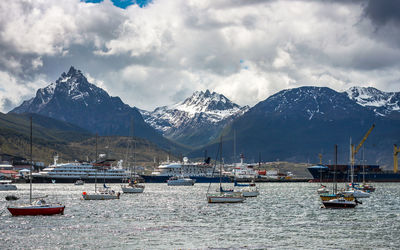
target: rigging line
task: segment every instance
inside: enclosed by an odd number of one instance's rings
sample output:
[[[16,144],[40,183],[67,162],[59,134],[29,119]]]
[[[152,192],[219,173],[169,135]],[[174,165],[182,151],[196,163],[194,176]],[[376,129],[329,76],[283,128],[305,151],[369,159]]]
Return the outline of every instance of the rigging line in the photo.
[[[219,154],[220,147],[218,145],[217,149],[217,153],[215,159],[215,163],[212,171],[211,178],[214,177],[214,174],[216,167]],[[211,184],[211,180],[210,182],[207,190],[207,194],[208,194],[210,189]]]

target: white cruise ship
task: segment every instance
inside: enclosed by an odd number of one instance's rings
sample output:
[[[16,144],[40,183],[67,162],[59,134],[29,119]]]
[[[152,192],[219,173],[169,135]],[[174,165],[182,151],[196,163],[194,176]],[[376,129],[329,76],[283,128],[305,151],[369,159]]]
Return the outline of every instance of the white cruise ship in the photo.
[[[90,163],[81,162],[63,163],[57,164],[58,157],[54,157],[54,164],[49,166],[45,168],[41,171],[37,173],[32,173],[33,182],[50,183],[74,183],[78,180],[82,180],[86,183],[102,182],[113,183],[120,183],[128,179],[130,175],[128,171],[119,167],[120,168],[115,168],[110,165],[115,160],[105,160],[94,164]]]
[[[219,182],[219,173],[213,172],[215,168],[214,166],[208,163],[190,162],[188,160],[185,156],[183,162],[167,162],[162,164],[158,167],[156,171],[152,172],[151,175],[142,175],[146,183],[160,183],[167,182],[170,177],[177,176],[182,176],[189,177],[196,180],[196,183],[200,183]],[[222,182],[230,182],[230,179],[226,176],[222,177]]]

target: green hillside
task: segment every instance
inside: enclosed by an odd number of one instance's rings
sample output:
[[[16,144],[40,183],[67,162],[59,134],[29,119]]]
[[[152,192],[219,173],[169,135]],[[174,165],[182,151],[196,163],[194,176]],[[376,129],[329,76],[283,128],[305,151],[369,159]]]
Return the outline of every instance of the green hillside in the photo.
[[[60,161],[91,160],[95,159],[96,136],[77,126],[47,117],[35,114],[4,114],[0,113],[0,153],[2,153],[29,158],[30,152],[30,116],[32,116],[33,122],[33,155],[34,161],[46,162],[45,164],[51,163],[55,154],[59,155]],[[108,157],[118,160],[123,159],[127,159],[128,142],[132,141],[130,137],[116,136],[103,136],[98,138],[98,153],[103,154],[108,153]],[[133,138],[136,145],[136,161],[144,165],[154,164],[154,160],[166,160],[168,153],[159,149],[157,146],[144,139]]]

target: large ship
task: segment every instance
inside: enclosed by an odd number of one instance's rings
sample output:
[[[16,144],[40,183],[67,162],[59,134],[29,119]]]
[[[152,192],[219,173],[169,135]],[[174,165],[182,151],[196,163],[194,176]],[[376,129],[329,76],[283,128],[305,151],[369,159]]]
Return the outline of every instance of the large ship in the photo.
[[[194,162],[189,162],[185,156],[183,162],[168,162],[163,163],[153,172],[149,175],[140,175],[145,181],[147,183],[162,183],[166,182],[170,177],[177,176],[186,176],[196,180],[196,183],[219,183],[220,180],[219,173],[215,172],[215,167],[208,162],[210,161],[205,161],[204,163]],[[231,182],[230,178],[227,176],[222,176],[222,182]]]
[[[385,171],[381,169],[379,165],[354,165],[354,173],[353,177],[355,182],[364,182],[362,181],[371,182],[400,182],[400,173],[396,173],[392,171]],[[334,177],[335,165],[318,165],[307,168],[313,177],[313,181],[318,182],[332,182]],[[350,182],[351,178],[351,166],[347,165],[336,165],[336,180],[339,182]]]
[[[102,183],[104,182],[109,183],[120,183],[127,180],[130,176],[129,172],[124,169],[120,167],[112,167],[111,163],[115,161],[110,159],[99,161],[95,163],[79,162],[61,163],[57,163],[57,156],[54,159],[54,164],[47,167],[37,173],[32,173],[32,182],[43,183],[74,183],[78,180],[82,180],[86,183],[93,183],[97,182]],[[29,182],[29,178],[27,178],[27,182]]]

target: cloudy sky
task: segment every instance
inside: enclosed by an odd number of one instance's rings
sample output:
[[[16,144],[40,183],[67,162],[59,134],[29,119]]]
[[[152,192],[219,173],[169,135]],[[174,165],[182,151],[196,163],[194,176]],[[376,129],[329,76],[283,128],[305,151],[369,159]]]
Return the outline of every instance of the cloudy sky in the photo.
[[[83,71],[90,81],[105,89],[113,96],[119,96],[127,104],[148,110],[180,101],[189,96],[195,91],[209,89],[223,94],[240,105],[252,105],[283,89],[308,85],[329,87],[341,91],[353,86],[372,86],[385,91],[400,91],[400,1],[394,0],[359,0],[324,1],[314,0],[283,1],[273,0],[155,0],[149,2],[143,0],[136,4],[129,0],[113,2],[109,0],[84,2],[79,0],[1,0],[0,5],[0,112],[6,112],[35,95],[36,90],[53,82],[72,65]]]

